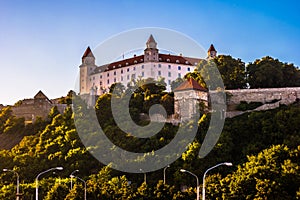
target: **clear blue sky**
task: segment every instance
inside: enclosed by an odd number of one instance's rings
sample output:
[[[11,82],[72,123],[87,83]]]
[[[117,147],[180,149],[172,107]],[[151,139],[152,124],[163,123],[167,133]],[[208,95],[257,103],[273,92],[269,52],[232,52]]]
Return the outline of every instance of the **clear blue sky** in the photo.
[[[300,1],[258,1],[254,0],[244,1],[237,0],[233,1],[175,1],[134,1],[130,0],[116,1],[79,0],[59,1],[49,1],[1,0],[0,5],[0,67],[1,71],[0,86],[0,104],[12,104],[21,99],[33,97],[41,89],[50,99],[66,95],[69,90],[74,88],[76,78],[78,73],[81,57],[87,46],[91,46],[92,49],[111,36],[130,29],[146,27],[159,27],[171,29],[181,32],[191,37],[204,47],[209,48],[210,42],[214,44],[219,54],[229,54],[236,58],[240,58],[247,63],[267,55],[277,58],[281,61],[300,65],[300,55],[299,51],[300,37]]]

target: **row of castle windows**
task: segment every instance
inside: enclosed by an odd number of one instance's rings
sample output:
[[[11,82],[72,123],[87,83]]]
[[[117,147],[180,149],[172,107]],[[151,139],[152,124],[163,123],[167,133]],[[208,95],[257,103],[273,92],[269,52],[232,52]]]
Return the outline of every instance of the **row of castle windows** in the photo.
[[[169,71],[168,73],[168,77],[172,77],[172,72]],[[162,72],[160,71],[158,71],[157,75],[160,76],[162,75]],[[142,72],[141,73],[141,77],[144,77],[145,75],[144,71]],[[128,81],[130,79],[130,75],[128,73],[127,78]],[[181,73],[178,73],[178,78],[181,78]],[[123,76],[121,76],[121,81],[124,81]],[[102,79],[102,75],[100,75],[100,79]],[[93,77],[93,80],[95,80],[95,77]],[[131,74],[134,76],[135,76],[135,74]],[[109,78],[108,80],[108,85],[109,83]],[[91,77],[90,80],[91,81],[92,81]],[[114,79],[116,79],[115,77]]]
[[[158,64],[158,68],[161,68],[163,66],[160,64]],[[168,65],[168,69],[171,69],[172,66],[170,65]],[[125,73],[124,72],[123,68],[122,70],[121,68],[121,74]],[[177,69],[180,70],[181,70],[181,66],[178,66]],[[133,71],[137,70],[136,69],[135,65],[133,68]],[[187,69],[187,71],[190,71],[191,70],[189,66]],[[125,69],[127,70],[128,73],[130,70],[130,68]],[[141,65],[141,68],[144,69],[144,65]],[[114,71],[114,75],[116,75],[116,71]],[[109,76],[109,73],[107,73],[107,76]],[[154,66],[155,68],[155,65]]]
[[[134,79],[136,78],[136,74],[131,74],[131,78],[130,75],[127,75],[127,81],[129,80],[131,79],[129,78]],[[171,72],[168,72],[168,77],[171,77],[172,76]],[[121,80],[120,80],[121,82],[124,81],[124,77],[122,76],[121,75]],[[161,76],[161,71],[158,71],[158,76]],[[178,73],[178,78],[181,78],[181,73]],[[110,84],[110,79],[107,79],[107,84]],[[144,72],[142,72],[141,75],[141,77],[144,77]],[[117,80],[115,77],[113,82],[116,83],[117,81]],[[104,85],[103,84],[102,80],[101,82],[100,80],[100,86]],[[168,82],[169,86],[171,84],[171,80],[169,80]]]

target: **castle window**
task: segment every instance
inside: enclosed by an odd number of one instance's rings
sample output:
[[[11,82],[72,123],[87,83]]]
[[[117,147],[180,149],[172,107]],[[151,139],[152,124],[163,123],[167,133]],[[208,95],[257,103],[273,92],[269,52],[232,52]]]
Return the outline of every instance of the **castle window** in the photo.
[[[121,71],[121,74],[123,74],[123,68]]]
[[[115,66],[113,66],[113,69],[115,69]]]
[[[118,67],[121,67],[123,65],[119,64]]]
[[[171,69],[171,65],[168,65],[168,69]]]
[[[196,62],[194,64],[196,67],[198,63]]]
[[[142,69],[144,69],[144,65],[142,65]]]
[[[190,71],[190,67],[189,68],[188,66],[187,71]]]
[[[133,67],[134,72],[136,69],[136,67]]]
[[[135,59],[134,63],[136,64],[137,62]]]
[[[179,60],[176,60],[176,63],[179,63]]]
[[[161,68],[161,64],[158,64],[158,68]]]
[[[127,68],[127,72],[129,72],[129,68]]]
[[[107,84],[109,84],[110,80],[109,82],[109,78],[107,81]]]
[[[141,63],[143,60],[144,59],[140,59]]]
[[[116,75],[116,71],[114,71],[114,75]]]
[[[181,74],[179,72],[178,74],[178,78],[181,78]]]
[[[135,79],[135,74],[132,74],[131,77],[133,79]]]
[[[95,77],[93,77],[93,80],[95,80]]]
[[[158,71],[158,75],[161,76],[161,71]]]
[[[178,66],[178,70],[181,70],[181,66]]]
[[[171,72],[168,72],[168,77],[171,77]]]
[[[116,78],[114,78],[114,83],[116,83]]]
[[[168,62],[170,62],[170,59],[165,60]]]
[[[126,62],[126,66],[130,64]]]
[[[123,81],[123,76],[121,76],[121,81]]]
[[[107,73],[107,77],[109,77],[109,73]]]
[[[100,75],[100,79],[102,79],[102,75]]]
[[[144,77],[144,72],[142,72],[142,77]]]
[[[168,85],[171,85],[171,80],[168,80]]]
[[[185,64],[189,64],[189,62],[187,61],[185,61]]]
[[[100,84],[101,87],[102,85],[102,81],[101,80],[99,84]]]
[[[127,74],[127,80],[131,79],[130,78],[129,74],[128,76]]]

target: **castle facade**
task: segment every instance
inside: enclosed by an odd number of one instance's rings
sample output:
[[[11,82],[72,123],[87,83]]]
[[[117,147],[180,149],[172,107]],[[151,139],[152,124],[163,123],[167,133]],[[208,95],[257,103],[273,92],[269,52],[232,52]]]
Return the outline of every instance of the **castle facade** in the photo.
[[[139,78],[152,78],[155,80],[159,80],[163,78],[167,85],[167,91],[171,91],[171,83],[178,78],[182,78],[187,72],[193,72],[195,68],[201,59],[202,58],[197,58],[185,57],[181,55],[172,55],[159,53],[159,49],[157,48],[157,44],[153,36],[151,34],[146,43],[146,47],[143,55],[135,55],[131,58],[125,59],[104,65],[98,67],[95,63],[95,58],[89,46],[86,50],[82,57],[82,64],[79,66],[80,70],[80,95],[88,94],[95,95],[100,95],[108,91],[110,86],[115,83],[122,83],[125,87],[133,80]],[[217,52],[212,44],[208,51],[208,58],[212,58],[216,56]]]

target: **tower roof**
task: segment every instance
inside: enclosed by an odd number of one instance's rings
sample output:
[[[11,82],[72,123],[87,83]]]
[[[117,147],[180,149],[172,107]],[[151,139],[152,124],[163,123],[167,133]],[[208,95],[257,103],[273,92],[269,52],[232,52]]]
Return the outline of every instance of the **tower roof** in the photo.
[[[154,39],[153,35],[151,34],[146,43],[147,48],[153,49],[157,49],[157,44],[155,40]]]
[[[156,43],[156,41],[154,39],[153,35],[151,33],[150,36],[147,41],[147,43],[151,43],[152,42]]]
[[[39,92],[34,96],[34,99],[44,99],[51,103],[51,102],[45,94],[40,90],[41,91],[37,91]]]
[[[94,57],[94,56],[89,46],[88,46],[85,52],[82,57],[82,58],[89,57]]]
[[[213,44],[211,44],[209,50],[208,48],[208,52],[215,51],[216,51]]]
[[[177,87],[174,91],[192,90],[206,91],[208,90],[203,87],[199,85],[199,83],[192,78],[189,78],[189,79],[185,81]]]

